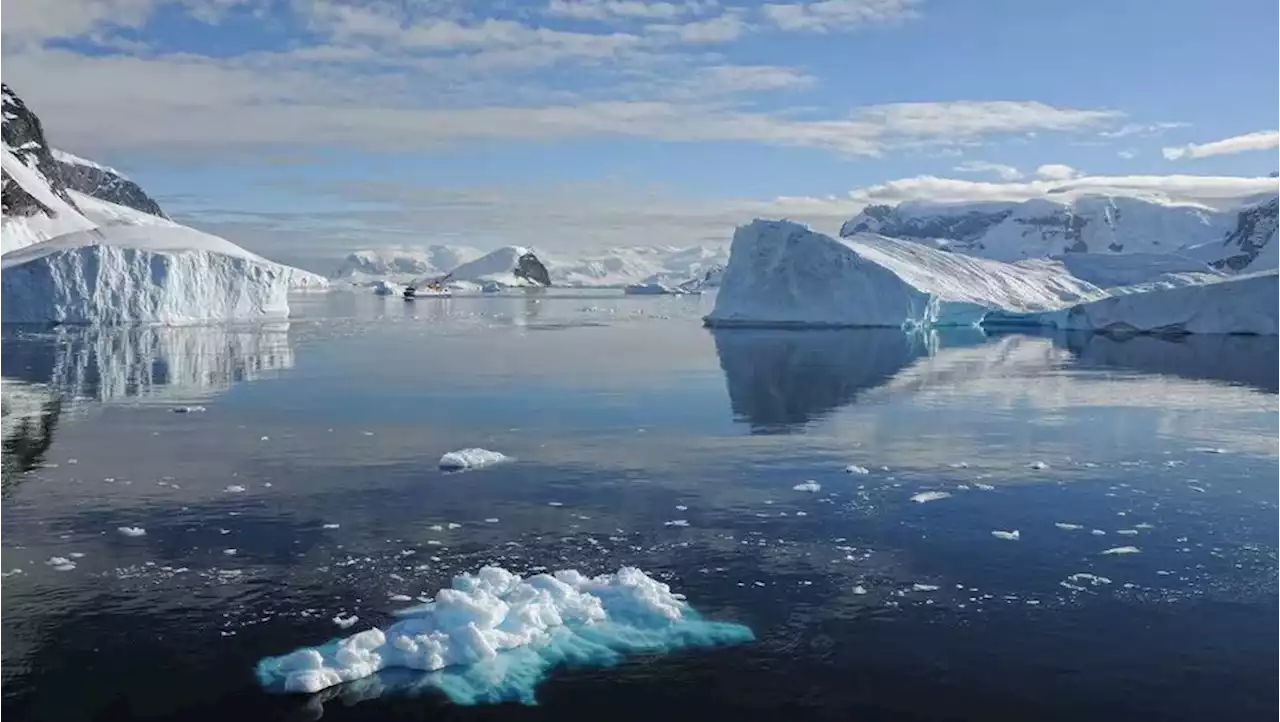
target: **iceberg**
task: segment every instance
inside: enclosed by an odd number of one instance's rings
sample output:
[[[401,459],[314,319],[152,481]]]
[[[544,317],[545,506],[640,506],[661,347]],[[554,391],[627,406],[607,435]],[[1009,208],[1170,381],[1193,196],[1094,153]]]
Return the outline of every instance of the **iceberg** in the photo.
[[[1105,295],[1100,288],[1069,273],[1062,264],[1044,259],[1005,263],[944,251],[921,244],[863,233],[839,240],[790,221],[756,220],[735,230],[729,261],[714,308],[704,320],[707,326],[806,327],[913,327],[978,325],[990,310],[1019,313],[1052,310]]]
[[[234,320],[288,317],[288,292],[305,272],[264,259],[224,239],[178,225],[117,225],[66,234],[3,255],[0,266],[3,282],[3,322],[109,324],[146,323],[174,325]]]
[[[473,704],[512,701],[535,704],[534,689],[547,672],[559,665],[610,666],[627,654],[748,642],[755,637],[746,626],[703,619],[681,596],[637,568],[624,567],[611,574],[589,577],[572,570],[522,577],[499,567],[485,566],[477,572],[458,575],[428,603],[400,611],[399,620],[385,629],[373,628],[314,647],[304,647],[286,655],[261,659],[255,671],[260,684],[270,692],[313,693],[347,682],[401,669],[425,672],[412,686],[438,689],[458,704]]]
[[[482,467],[509,461],[510,457],[498,452],[480,448],[467,448],[443,454],[439,462],[440,469],[454,471]]]

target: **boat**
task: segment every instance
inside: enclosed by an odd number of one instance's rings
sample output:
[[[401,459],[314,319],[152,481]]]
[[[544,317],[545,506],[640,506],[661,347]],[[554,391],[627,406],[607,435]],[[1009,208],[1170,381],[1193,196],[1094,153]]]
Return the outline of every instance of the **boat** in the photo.
[[[420,289],[413,286],[408,286],[404,289],[403,296],[405,301],[412,301],[421,298],[448,298],[453,295],[451,290],[437,284],[430,284]]]

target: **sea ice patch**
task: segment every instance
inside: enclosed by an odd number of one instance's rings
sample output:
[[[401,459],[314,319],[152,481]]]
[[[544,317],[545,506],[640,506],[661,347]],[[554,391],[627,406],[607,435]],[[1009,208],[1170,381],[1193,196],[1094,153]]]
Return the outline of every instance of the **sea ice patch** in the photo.
[[[1139,553],[1140,549],[1135,546],[1122,546],[1118,547],[1115,547],[1105,550],[1100,554],[1107,555],[1113,555],[1132,554]]]
[[[146,535],[146,531],[145,528],[139,527],[124,526],[118,528],[117,531],[121,534],[128,537],[140,537]]]
[[[439,467],[447,471],[456,471],[479,468],[510,461],[510,457],[498,452],[476,447],[463,449],[446,453],[440,458]]]
[[[991,531],[991,535],[999,539],[1008,540],[1020,540],[1020,531],[1016,530],[1010,531],[996,530]]]
[[[808,480],[792,487],[793,490],[813,493],[821,490],[821,485],[817,482],[813,480]]]
[[[426,604],[401,612],[399,620],[386,629],[372,628],[345,638],[260,661],[255,672],[261,684],[270,691],[310,693],[389,670],[417,670],[410,684],[416,688],[437,688],[459,705],[516,701],[533,705],[536,684],[553,668],[564,663],[600,666],[613,665],[626,654],[748,642],[755,636],[743,625],[705,620],[667,586],[638,569],[625,567],[615,573],[590,578],[572,570],[523,578],[498,567],[487,566],[472,574],[462,574]]]
[[[927,491],[916,494],[909,498],[913,502],[922,504],[951,497],[951,492],[939,491]]]

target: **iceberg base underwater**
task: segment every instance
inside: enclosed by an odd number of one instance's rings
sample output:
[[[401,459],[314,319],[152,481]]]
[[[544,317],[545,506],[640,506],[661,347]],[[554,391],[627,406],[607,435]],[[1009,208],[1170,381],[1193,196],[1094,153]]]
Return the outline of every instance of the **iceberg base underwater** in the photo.
[[[359,680],[337,691],[340,696],[367,699],[391,693],[411,693],[439,690],[456,704],[471,705],[512,701],[536,705],[535,686],[555,667],[603,667],[617,664],[628,655],[742,643],[755,639],[748,626],[704,619],[677,594],[639,569],[625,567],[613,574],[588,577],[571,570],[522,578],[499,567],[490,567],[456,577],[451,587],[440,591],[433,601],[399,612],[401,620],[384,630],[374,628],[320,645],[261,660],[255,669],[259,682],[270,692],[312,693]]]

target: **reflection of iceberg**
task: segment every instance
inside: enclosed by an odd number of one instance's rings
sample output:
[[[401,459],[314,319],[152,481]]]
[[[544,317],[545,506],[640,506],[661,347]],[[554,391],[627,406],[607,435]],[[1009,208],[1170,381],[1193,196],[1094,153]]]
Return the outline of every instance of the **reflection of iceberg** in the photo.
[[[894,329],[823,330],[774,330],[718,329],[712,331],[727,386],[733,413],[751,423],[755,432],[783,431],[807,423],[855,400],[860,392],[883,384],[916,359],[931,353],[940,339],[948,346],[978,343],[985,337],[979,330],[958,329],[944,333],[907,333]]]
[[[250,327],[60,327],[40,336],[6,327],[0,357],[6,374],[26,381],[48,384],[67,395],[104,401],[134,397],[199,397],[221,392],[235,383],[256,379],[268,372],[291,368],[295,363],[286,323]]]
[[[52,442],[64,407],[60,396],[16,380],[5,379],[0,387],[0,426],[2,430],[0,449],[0,476],[3,480],[3,493],[5,497],[22,482],[24,473],[40,466]]]
[[[1276,336],[1192,335],[1174,338],[1143,336],[1121,339],[1084,332],[1054,336],[1054,344],[1069,350],[1075,358],[1075,365],[1090,368],[1112,368],[1129,369],[1143,373],[1218,381],[1249,386],[1273,393],[1277,392],[1278,343]]]

